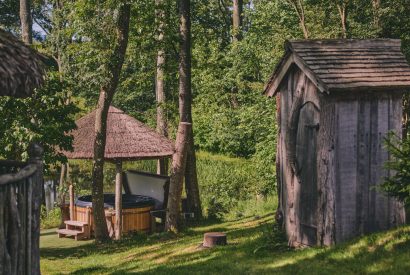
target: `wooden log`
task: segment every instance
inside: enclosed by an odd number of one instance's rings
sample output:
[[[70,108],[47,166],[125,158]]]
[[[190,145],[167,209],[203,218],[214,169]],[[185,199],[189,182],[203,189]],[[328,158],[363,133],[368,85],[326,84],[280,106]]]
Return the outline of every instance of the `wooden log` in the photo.
[[[20,223],[20,219],[17,207],[17,203],[15,189],[14,185],[7,186],[8,192],[9,216],[8,233],[8,248],[10,257],[11,267],[11,274],[17,274],[17,270],[19,261],[18,255],[19,249],[19,239],[21,225]]]
[[[43,162],[42,158],[43,154],[43,149],[40,145],[36,144],[31,144],[29,150],[29,154],[30,158],[29,163],[33,164],[37,166],[37,173],[33,176],[32,187],[32,202],[28,202],[32,204],[32,213],[31,217],[32,221],[31,228],[32,228],[31,245],[31,270],[31,275],[40,275],[40,248],[39,244],[40,240],[40,214],[41,200],[43,185]]]
[[[116,172],[115,193],[115,217],[116,215],[115,224],[115,237],[116,241],[121,239],[122,227],[122,163],[123,162],[119,161],[116,164]]]
[[[4,209],[5,200],[6,196],[5,192],[6,187],[0,186],[0,220],[2,221],[0,224],[0,273],[3,274],[7,274],[6,271],[6,253],[7,249],[6,238],[5,225],[3,221],[5,220],[4,217],[5,216]]]
[[[30,215],[32,212],[32,204],[33,184],[33,178],[29,178],[27,184],[26,203],[27,207],[26,224],[27,235],[26,240],[26,247],[27,245],[26,252],[27,257],[26,260],[26,270],[31,270],[31,265],[32,257],[31,259],[32,239],[32,215]]]
[[[188,134],[193,124],[185,122],[180,122],[177,135],[175,147],[176,151],[173,156],[168,200],[168,210],[166,214],[166,223],[165,227],[167,231],[178,232],[180,223],[180,208],[182,192],[183,182],[183,178],[185,170],[187,153],[189,138]]]
[[[26,180],[19,184],[18,189],[18,207],[21,224],[21,229],[19,238],[19,242],[20,242],[18,255],[19,261],[17,274],[24,274],[28,273],[25,269],[26,267],[24,263],[25,263],[26,255],[26,248],[27,240],[26,242],[27,230],[26,220],[27,212],[27,207],[25,197],[26,199],[27,194],[26,190],[27,190],[26,184],[27,185],[28,181]]]
[[[215,246],[223,245],[227,245],[227,237],[225,233],[217,232],[209,232],[204,234],[203,245],[205,247],[211,248]]]

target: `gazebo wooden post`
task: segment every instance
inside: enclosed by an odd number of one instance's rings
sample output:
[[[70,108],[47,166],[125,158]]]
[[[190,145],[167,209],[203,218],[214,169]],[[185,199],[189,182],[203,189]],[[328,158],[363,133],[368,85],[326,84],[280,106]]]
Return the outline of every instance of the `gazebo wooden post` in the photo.
[[[122,225],[122,161],[118,160],[116,163],[116,172],[115,193],[115,237],[116,241],[121,239]]]
[[[66,166],[67,177],[66,175],[67,182],[69,185],[69,204],[70,220],[73,221],[77,218],[75,216],[74,201],[74,188],[73,184],[71,180],[70,173],[70,167],[68,162],[67,162]]]

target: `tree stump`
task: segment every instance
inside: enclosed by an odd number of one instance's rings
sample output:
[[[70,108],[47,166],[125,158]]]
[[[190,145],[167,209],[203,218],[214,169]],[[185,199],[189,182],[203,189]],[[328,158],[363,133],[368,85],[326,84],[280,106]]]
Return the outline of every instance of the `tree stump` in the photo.
[[[204,234],[203,246],[206,247],[210,248],[219,245],[226,245],[227,243],[227,237],[225,233],[217,232],[209,232]]]

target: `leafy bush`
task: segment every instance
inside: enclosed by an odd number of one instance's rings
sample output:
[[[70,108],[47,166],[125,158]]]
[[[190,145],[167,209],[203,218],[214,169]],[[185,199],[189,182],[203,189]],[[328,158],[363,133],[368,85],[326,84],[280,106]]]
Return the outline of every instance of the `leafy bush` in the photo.
[[[45,229],[58,227],[60,225],[61,219],[61,211],[59,207],[57,207],[53,208],[50,212],[46,213],[46,208],[43,206],[42,205],[40,218],[41,220],[41,229]]]
[[[403,202],[408,206],[410,206],[410,135],[401,141],[397,135],[391,132],[385,140],[386,146],[392,157],[390,161],[386,163],[386,168],[396,171],[390,177],[386,178],[384,183],[382,185],[382,189],[390,195],[395,197],[399,200]]]
[[[203,209],[208,216],[218,218],[229,212],[240,204],[240,202],[255,199],[257,195],[261,193],[261,187],[264,187],[264,194],[273,193],[275,186],[275,182],[268,180],[261,175],[255,167],[254,161],[240,158],[232,158],[220,155],[215,155],[203,152],[199,152],[198,155],[197,167],[198,171],[198,178]]]
[[[262,153],[259,159],[256,158],[249,160],[241,158],[235,158],[203,152],[198,152],[197,157],[197,165],[198,177],[201,199],[205,214],[212,217],[220,217],[239,205],[243,201],[255,199],[257,195],[261,194],[265,195],[273,193],[275,189],[274,168],[274,161],[268,159],[264,159]],[[71,177],[75,185],[76,191],[76,195],[91,194],[91,180],[92,163],[89,161],[70,161],[71,173]],[[156,161],[136,161],[134,162],[125,162],[123,165],[124,170],[131,169],[156,173]],[[115,166],[110,163],[106,163],[104,173],[104,192],[114,192],[115,180]],[[260,162],[262,158],[266,162]]]

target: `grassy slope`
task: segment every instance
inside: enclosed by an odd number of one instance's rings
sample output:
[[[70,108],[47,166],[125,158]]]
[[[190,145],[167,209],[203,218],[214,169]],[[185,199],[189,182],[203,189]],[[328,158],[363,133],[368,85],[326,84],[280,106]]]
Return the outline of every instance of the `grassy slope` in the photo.
[[[42,231],[41,240],[41,265],[43,274],[118,274],[137,273],[170,274],[207,274],[218,273],[233,274],[254,273],[265,274],[269,273],[282,274],[356,274],[368,273],[407,274],[410,269],[410,226],[361,238],[329,249],[313,248],[302,250],[289,250],[281,237],[267,232],[272,232],[273,213],[260,217],[249,217],[236,220],[217,223],[208,222],[193,227],[188,231],[178,237],[161,234],[147,237],[142,235],[127,239],[120,243],[114,243],[96,247],[92,241],[82,241],[76,242],[70,239],[58,239],[53,230]],[[228,233],[229,246],[210,249],[198,249],[203,233],[209,231],[223,231]]]

